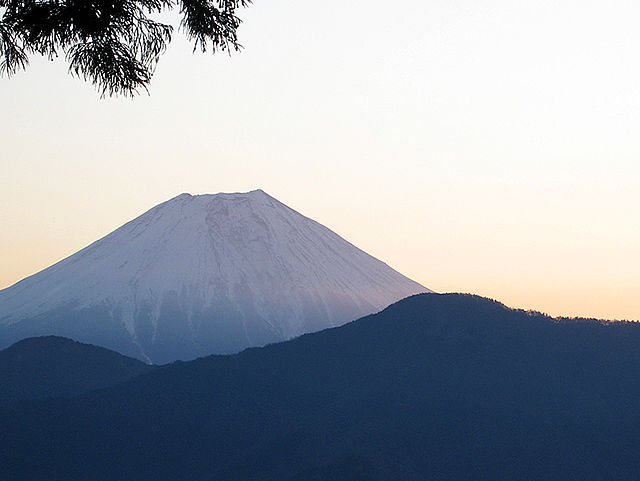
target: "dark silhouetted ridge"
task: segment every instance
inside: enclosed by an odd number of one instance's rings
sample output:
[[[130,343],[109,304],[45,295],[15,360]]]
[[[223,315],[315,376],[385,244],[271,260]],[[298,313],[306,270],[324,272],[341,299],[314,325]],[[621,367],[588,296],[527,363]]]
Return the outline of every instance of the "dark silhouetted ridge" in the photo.
[[[114,385],[149,371],[152,367],[132,358],[126,357],[107,349],[74,341],[63,337],[47,336],[22,340],[0,352],[0,404],[14,401],[62,396],[67,397]]]
[[[541,314],[509,309],[500,303],[474,296],[426,294],[406,298],[381,312],[343,326],[231,356],[215,356],[165,366],[120,385],[67,400],[40,401],[23,406],[14,404],[0,411],[0,439],[9,439],[0,466],[1,479],[177,480],[311,480],[315,479],[420,480],[579,480],[602,481],[640,479],[640,458],[637,454],[640,425],[640,327],[634,323],[606,323],[584,320],[560,321]]]

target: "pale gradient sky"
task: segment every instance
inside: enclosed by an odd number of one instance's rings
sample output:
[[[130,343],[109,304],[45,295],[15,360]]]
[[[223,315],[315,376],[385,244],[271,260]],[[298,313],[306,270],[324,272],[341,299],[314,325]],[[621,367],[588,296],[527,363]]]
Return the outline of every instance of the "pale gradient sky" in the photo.
[[[179,33],[159,65],[149,95],[131,99],[101,99],[92,86],[67,75],[64,63],[34,59],[29,70],[9,80],[0,78],[0,289],[71,254],[162,201],[183,192],[208,193],[242,191],[260,188],[307,216],[317,220],[406,275],[434,290],[471,292],[495,298],[513,307],[530,308],[558,315],[640,319],[640,54],[640,4],[636,1],[603,1],[407,0],[397,9],[380,0],[302,2],[259,0],[242,14],[244,22],[239,34],[246,50],[232,56],[194,54]]]

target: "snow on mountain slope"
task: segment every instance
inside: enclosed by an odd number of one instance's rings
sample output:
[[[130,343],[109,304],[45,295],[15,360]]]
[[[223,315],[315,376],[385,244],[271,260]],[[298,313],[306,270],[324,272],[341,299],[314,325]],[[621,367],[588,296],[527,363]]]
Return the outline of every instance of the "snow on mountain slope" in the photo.
[[[302,334],[341,324],[379,310],[404,297],[429,290],[400,274],[316,222],[301,215],[260,190],[246,193],[205,195],[182,194],[157,206],[108,235],[60,262],[0,292],[0,348],[31,335],[57,334],[111,348],[123,353],[159,363],[217,353],[233,353],[245,348],[288,339]]]

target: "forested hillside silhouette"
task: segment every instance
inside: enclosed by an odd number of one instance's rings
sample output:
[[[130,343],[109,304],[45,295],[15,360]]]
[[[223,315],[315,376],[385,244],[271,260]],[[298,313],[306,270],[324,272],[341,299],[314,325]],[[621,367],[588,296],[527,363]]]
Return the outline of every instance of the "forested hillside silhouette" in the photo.
[[[500,303],[475,296],[426,294],[407,298],[378,313],[340,327],[231,356],[215,356],[164,366],[118,386],[66,400],[11,405],[0,412],[0,439],[7,440],[0,469],[2,479],[193,480],[300,480],[304,479],[437,480],[627,480],[640,478],[637,444],[640,434],[640,329],[636,323],[608,323],[586,320],[560,321],[538,313],[509,309]]]

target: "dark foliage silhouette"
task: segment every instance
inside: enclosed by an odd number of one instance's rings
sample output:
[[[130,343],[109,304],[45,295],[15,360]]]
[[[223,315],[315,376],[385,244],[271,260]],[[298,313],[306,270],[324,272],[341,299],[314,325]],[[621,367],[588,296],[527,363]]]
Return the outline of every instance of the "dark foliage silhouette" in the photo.
[[[236,32],[241,20],[236,16],[236,10],[249,4],[252,0],[0,0],[0,73],[9,76],[27,67],[30,54],[40,54],[51,59],[63,54],[68,63],[70,73],[90,81],[105,95],[121,94],[131,96],[147,88],[159,58],[171,40],[173,26],[151,19],[151,15],[178,8],[182,16],[181,26],[188,38],[194,42],[194,51],[240,49]]]

